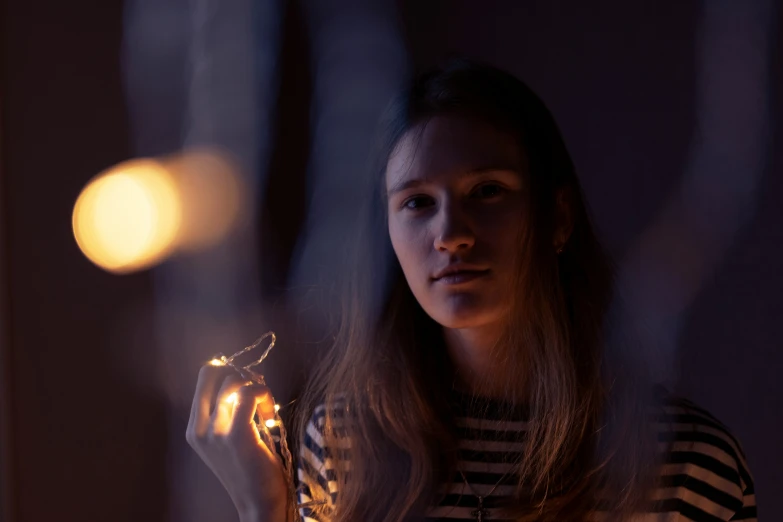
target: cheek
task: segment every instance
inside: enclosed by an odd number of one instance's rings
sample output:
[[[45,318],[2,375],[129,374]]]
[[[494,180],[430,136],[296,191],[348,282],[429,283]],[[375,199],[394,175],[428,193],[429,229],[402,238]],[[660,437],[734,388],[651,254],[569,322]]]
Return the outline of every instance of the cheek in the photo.
[[[410,285],[413,286],[422,280],[428,274],[427,270],[426,259],[428,252],[426,247],[427,241],[425,235],[415,231],[398,223],[390,222],[389,227],[389,232],[392,245],[398,260]]]
[[[486,219],[481,219],[477,235],[482,244],[493,251],[497,261],[502,261],[510,258],[508,254],[515,252],[521,247],[526,225],[526,217],[519,208],[510,208],[493,215],[482,216]]]
[[[401,229],[395,223],[389,222],[389,234],[393,249],[398,260],[401,266],[405,269],[405,267],[408,263],[408,258],[410,257],[409,250],[409,245],[405,239]]]
[[[496,261],[503,262],[510,259],[509,255],[521,247],[522,229],[519,223],[509,220],[500,225],[496,225],[492,227],[488,227],[482,236],[485,243],[493,252]]]

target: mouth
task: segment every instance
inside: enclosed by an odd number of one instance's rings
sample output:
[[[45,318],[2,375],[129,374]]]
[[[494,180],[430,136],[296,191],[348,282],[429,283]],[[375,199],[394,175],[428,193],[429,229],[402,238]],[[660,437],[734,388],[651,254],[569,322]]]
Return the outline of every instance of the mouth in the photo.
[[[468,270],[452,272],[434,280],[436,282],[449,285],[453,285],[471,282],[487,275],[490,269],[478,271],[474,270]]]

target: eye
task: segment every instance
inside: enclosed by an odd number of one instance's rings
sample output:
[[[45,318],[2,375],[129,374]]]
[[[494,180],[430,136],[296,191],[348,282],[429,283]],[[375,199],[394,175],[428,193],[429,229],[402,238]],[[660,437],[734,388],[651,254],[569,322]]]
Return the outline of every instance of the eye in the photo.
[[[473,193],[478,197],[484,199],[489,199],[497,196],[501,194],[505,191],[505,188],[495,183],[488,183],[478,187]]]
[[[431,198],[427,196],[415,196],[405,200],[402,205],[403,208],[411,210],[420,210],[428,206],[431,202]]]

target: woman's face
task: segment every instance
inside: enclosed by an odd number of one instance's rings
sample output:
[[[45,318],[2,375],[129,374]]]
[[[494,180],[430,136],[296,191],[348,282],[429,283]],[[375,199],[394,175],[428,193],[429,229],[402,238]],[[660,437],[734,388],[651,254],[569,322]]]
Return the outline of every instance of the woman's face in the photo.
[[[485,124],[457,116],[437,116],[405,135],[390,158],[386,170],[389,233],[393,247],[412,292],[426,313],[446,328],[475,328],[502,321],[510,306],[515,257],[518,253],[528,203],[527,176],[527,161],[514,137]],[[437,278],[440,272],[454,263],[463,263],[478,271],[455,277]]]

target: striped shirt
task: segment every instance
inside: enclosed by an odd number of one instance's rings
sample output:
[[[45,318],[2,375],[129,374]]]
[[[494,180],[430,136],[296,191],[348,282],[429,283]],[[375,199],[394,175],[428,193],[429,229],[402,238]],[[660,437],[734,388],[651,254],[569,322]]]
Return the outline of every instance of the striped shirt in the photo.
[[[660,477],[650,510],[634,518],[634,522],[670,522],[681,521],[712,522],[736,520],[755,521],[757,517],[753,482],[740,444],[727,428],[706,411],[683,399],[667,397],[656,423],[659,441],[665,452]],[[493,521],[492,508],[497,500],[512,493],[517,479],[510,469],[523,447],[519,435],[527,429],[524,420],[512,421],[499,419],[522,418],[504,415],[502,403],[487,401],[479,404],[463,395],[455,394],[454,399],[459,448],[458,466],[465,476],[458,475],[453,482],[442,486],[443,497],[440,503],[429,510],[426,520],[476,520],[477,495],[486,496],[484,507]],[[318,484],[321,490],[330,492],[332,506],[338,494],[335,472],[330,458],[331,450],[324,447],[325,410],[322,405],[315,412],[308,425],[305,438],[300,446],[297,465],[300,504],[313,500],[308,484]],[[308,507],[302,507],[300,512],[305,522],[326,522]]]

